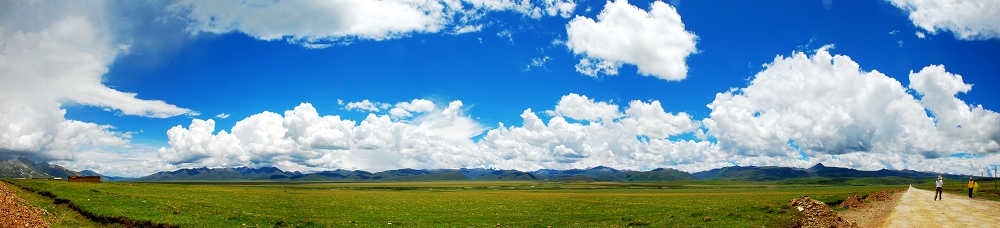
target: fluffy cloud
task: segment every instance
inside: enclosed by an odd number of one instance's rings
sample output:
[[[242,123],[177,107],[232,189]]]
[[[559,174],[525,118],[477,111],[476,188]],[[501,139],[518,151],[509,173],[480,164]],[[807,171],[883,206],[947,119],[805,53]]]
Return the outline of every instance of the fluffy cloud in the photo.
[[[574,1],[570,0],[543,0],[543,8],[549,16],[554,16],[558,15],[564,18],[569,18],[574,11],[577,5]]]
[[[462,0],[463,3],[470,4],[472,7],[471,11],[510,11],[517,12],[529,17],[537,19],[542,17],[542,15],[555,16],[560,16],[566,18],[570,17],[576,7],[576,3],[571,0],[543,0],[540,6],[536,5],[529,0]]]
[[[687,69],[686,58],[696,51],[696,35],[686,30],[680,16],[674,7],[659,1],[653,2],[648,12],[629,4],[626,0],[620,0],[613,2],[609,1],[596,20],[582,16],[578,16],[568,23],[566,27],[568,38],[564,44],[575,53],[583,57],[576,66],[578,72],[595,77],[601,74],[610,75],[617,75],[619,69],[624,63],[637,65],[639,74],[667,80],[682,80],[686,78]]]
[[[345,109],[348,110],[366,111],[371,112],[378,112],[391,106],[391,104],[384,103],[378,102],[372,102],[366,99],[359,102],[350,102],[345,105]]]
[[[628,108],[625,112],[626,118],[619,120],[622,125],[631,130],[628,132],[638,136],[647,136],[655,138],[664,138],[692,131],[700,127],[700,124],[691,120],[691,116],[683,112],[677,114],[667,113],[662,107],[659,101],[654,101],[647,103],[636,101],[631,101]]]
[[[921,97],[920,101],[934,116],[936,130],[952,144],[938,150],[957,152],[966,151],[975,153],[994,152],[1000,152],[1000,113],[985,109],[981,106],[971,106],[956,97],[957,93],[966,93],[972,89],[972,84],[965,84],[960,75],[948,73],[942,65],[932,65],[924,68],[920,71],[915,73],[911,71],[909,76],[910,88],[914,89]]]
[[[343,120],[338,116],[320,116],[315,108],[309,103],[304,103],[291,110],[285,111],[283,116],[277,113],[265,112],[253,115],[237,122],[230,133],[223,130],[215,133],[215,121],[194,119],[188,127],[176,126],[168,131],[169,147],[159,149],[159,157],[170,164],[196,166],[273,165],[290,169],[329,168],[346,168],[375,170],[405,167],[427,168],[434,167],[464,167],[478,164],[483,160],[464,154],[468,148],[474,148],[471,137],[481,134],[485,128],[462,114],[462,103],[457,101],[451,103],[445,108],[410,119],[406,122],[396,121],[384,115],[369,114],[367,118],[359,122]]]
[[[446,5],[437,1],[375,1],[357,0],[335,1],[182,1],[172,5],[171,9],[183,13],[189,20],[189,29],[193,32],[225,33],[239,31],[262,40],[280,40],[287,36],[292,36],[292,41],[308,43],[345,38],[354,38],[379,40],[388,39],[412,32],[438,32],[447,21],[444,10]]]
[[[567,112],[557,111],[549,112],[555,116],[546,123],[529,109],[521,114],[523,121],[522,127],[504,127],[502,123],[499,128],[490,131],[478,144],[482,150],[498,157],[495,166],[525,170],[534,170],[542,168],[553,168],[562,169],[592,167],[602,165],[620,168],[635,169],[658,167],[674,167],[686,170],[703,170],[721,166],[734,157],[724,153],[720,153],[715,145],[709,142],[685,140],[671,141],[668,137],[696,130],[697,126],[686,113],[674,114],[664,112],[658,101],[647,103],[633,100],[626,109],[624,115],[618,114],[602,117],[603,122],[593,122],[589,124],[572,123],[566,119],[587,118],[599,118],[600,114],[617,113],[617,106],[591,100],[575,94],[563,96],[556,109],[575,110]]]
[[[939,31],[952,31],[958,39],[969,40],[996,39],[1000,38],[1000,1],[986,0],[887,0],[897,7],[909,13],[909,17],[914,25],[932,34],[936,34]],[[923,38],[922,33],[918,33],[919,37]]]
[[[713,145],[705,142],[682,141],[678,142],[662,139],[638,140],[635,135],[626,133],[624,127],[615,123],[608,125],[595,124],[587,125],[567,122],[565,118],[560,116],[554,117],[546,124],[530,110],[526,110],[521,116],[524,120],[523,127],[502,127],[490,131],[480,143],[482,149],[498,157],[495,166],[525,170],[534,170],[542,168],[553,168],[560,169],[590,167],[601,165],[623,168],[637,169],[647,167],[657,167],[688,163],[699,163],[693,160],[722,154],[712,153]]]
[[[180,115],[197,115],[197,113],[159,100],[145,100],[137,98],[137,94],[118,91],[102,84],[102,78],[117,55],[122,51],[110,32],[103,2],[58,3],[54,4],[39,2],[10,2],[0,21],[0,76],[0,127],[0,154],[18,154],[44,161],[55,159],[61,160],[74,159],[76,151],[84,147],[126,147],[131,133],[114,132],[111,126],[64,119],[65,111],[59,106],[74,103],[99,107],[129,115],[162,118]]]
[[[624,108],[611,102],[600,102],[578,94],[564,95],[552,110],[544,112],[552,117],[546,121],[529,108],[522,113],[520,126],[507,126],[503,123],[489,130],[464,113],[461,100],[441,105],[422,99],[398,103],[358,121],[342,119],[338,116],[320,116],[312,105],[304,103],[283,114],[264,112],[240,120],[231,131],[216,131],[214,121],[194,119],[188,127],[177,126],[168,131],[170,146],[159,149],[159,157],[172,167],[213,166],[275,166],[290,170],[359,169],[374,171],[403,168],[489,167],[521,170],[586,168],[601,165],[624,169],[669,167],[692,172],[733,165],[808,167],[817,163],[870,170],[887,168],[959,173],[979,172],[985,163],[998,161],[998,114],[980,107],[973,107],[956,98],[956,94],[970,91],[971,85],[963,83],[961,76],[946,72],[943,66],[929,66],[910,75],[912,95],[896,80],[876,71],[865,71],[847,56],[830,54],[828,45],[811,56],[797,52],[788,57],[778,56],[745,87],[718,94],[712,104],[710,117],[696,122],[689,114],[666,112],[659,101],[630,101]],[[680,140],[673,137],[687,134],[702,135],[697,140]],[[704,138],[715,138],[718,144]]]
[[[389,112],[390,115],[395,118],[407,117],[411,117],[415,113],[419,113],[430,112],[437,108],[436,107],[433,102],[423,99],[415,99],[410,102],[401,102],[396,104]]]
[[[570,123],[567,119],[590,115],[577,113],[570,117],[559,112],[546,124],[529,109],[522,114],[523,127],[501,127],[489,131],[478,143],[472,140],[488,129],[463,114],[463,102],[452,101],[445,107],[439,107],[422,98],[409,102],[401,102],[393,107],[410,111],[425,110],[403,118],[371,113],[362,121],[341,120],[339,116],[320,116],[310,104],[304,103],[282,114],[267,112],[259,113],[237,122],[230,133],[223,130],[216,133],[215,121],[194,119],[188,127],[176,126],[168,131],[169,146],[159,149],[159,157],[170,164],[180,166],[227,166],[244,165],[253,166],[270,165],[299,170],[344,168],[374,170],[409,168],[491,167],[524,169],[553,168],[583,168],[602,165],[634,169],[667,166],[701,168],[722,166],[727,155],[716,152],[718,147],[708,142],[672,141],[667,137],[697,130],[698,125],[686,114],[665,113],[658,101],[649,102],[633,101],[623,114],[608,116],[603,123]],[[603,105],[618,107],[601,102],[596,103],[580,95],[569,94],[559,102],[561,107],[574,110]]]
[[[554,110],[550,111],[546,111],[547,114],[557,116],[565,116],[573,119],[593,121],[604,120],[609,120],[617,118],[622,115],[619,111],[619,107],[617,105],[609,104],[605,102],[597,102],[582,95],[572,93],[562,97]]]
[[[514,11],[536,19],[544,15],[569,17],[576,5],[572,0],[546,0],[537,5],[528,0],[517,1],[509,0],[398,0],[377,1],[361,0],[329,1],[242,1],[238,0],[204,1],[183,0],[170,6],[169,10],[188,20],[188,30],[195,34],[203,32],[220,34],[232,32],[240,32],[262,40],[285,40],[311,48],[323,48],[335,43],[349,43],[355,40],[381,40],[398,38],[414,33],[437,33],[449,27],[455,27],[453,33],[458,34],[481,30],[481,25],[471,25],[486,11]]]
[[[967,92],[972,86],[962,82],[961,77],[944,71],[943,66],[929,66],[917,73],[910,73],[911,88],[924,97],[919,100],[912,95],[896,80],[876,71],[863,71],[859,65],[847,56],[830,54],[826,45],[811,56],[797,52],[788,57],[778,56],[744,88],[717,94],[716,99],[708,106],[712,111],[708,119],[702,120],[710,136],[717,138],[722,150],[750,157],[793,160],[801,157],[800,150],[813,161],[842,161],[829,163],[869,169],[886,168],[927,170],[922,165],[934,158],[942,158],[957,153],[996,153],[998,148],[998,113],[977,107],[972,108],[954,96],[960,92]],[[926,110],[930,110],[935,116],[928,116]]]

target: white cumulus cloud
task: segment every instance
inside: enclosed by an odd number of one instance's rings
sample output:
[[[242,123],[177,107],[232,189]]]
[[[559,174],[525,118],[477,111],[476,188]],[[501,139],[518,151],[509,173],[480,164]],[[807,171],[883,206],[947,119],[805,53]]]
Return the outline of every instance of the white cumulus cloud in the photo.
[[[391,104],[384,103],[378,102],[373,102],[366,99],[358,102],[348,102],[345,106],[345,110],[353,110],[373,112],[378,112],[391,106]]]
[[[930,160],[943,161],[952,154],[963,153],[992,154],[998,151],[998,116],[996,112],[969,106],[954,96],[960,92],[967,92],[972,86],[963,83],[960,76],[945,72],[943,66],[931,66],[910,75],[911,88],[923,96],[919,99],[910,94],[898,81],[877,71],[863,71],[860,65],[847,56],[829,54],[829,46],[825,46],[810,57],[798,51],[787,57],[779,56],[755,76],[748,87],[717,94],[716,99],[708,106],[712,111],[709,118],[703,121],[709,135],[716,138],[722,150],[751,157],[792,160],[800,158],[799,149],[815,162],[829,161],[851,167],[870,169],[882,168],[928,170],[924,165]],[[966,164],[983,164],[965,159]],[[935,116],[928,116],[926,110],[930,110]]]
[[[555,116],[565,116],[573,119],[593,121],[604,120],[611,120],[622,116],[617,105],[606,103],[608,102],[595,102],[594,100],[582,95],[572,93],[562,97],[556,106],[555,110],[546,111],[547,114]]]
[[[215,121],[194,119],[188,127],[176,126],[168,131],[169,146],[159,149],[159,157],[170,164],[181,166],[231,166],[242,165],[255,166],[272,165],[291,169],[338,168],[378,170],[405,167],[421,168],[442,167],[463,167],[477,165],[483,160],[467,154],[467,148],[474,148],[471,137],[482,133],[486,129],[463,114],[461,102],[456,101],[441,109],[411,119],[407,122],[396,121],[385,115],[370,114],[363,121],[344,120],[337,116],[320,116],[315,108],[309,103],[304,103],[281,114],[264,112],[253,115],[237,122],[230,133],[223,130],[215,133]]]
[[[236,0],[202,1],[183,0],[171,5],[168,9],[189,22],[188,30],[195,34],[204,32],[221,34],[233,32],[239,32],[261,40],[284,40],[310,48],[324,48],[334,44],[344,44],[359,40],[383,40],[403,37],[416,33],[438,33],[452,27],[451,32],[457,34],[480,31],[483,25],[474,24],[488,11],[513,11],[539,20],[543,15],[569,17],[577,5],[571,0],[546,0],[536,4],[528,0],[386,0],[382,1],[360,0],[320,1],[316,0],[296,1],[246,1]]]
[[[522,114],[523,127],[501,127],[491,130],[479,141],[472,140],[488,129],[464,114],[462,101],[453,101],[442,107],[425,107],[427,100],[417,99],[409,102],[401,102],[394,107],[411,111],[422,110],[404,118],[370,114],[362,121],[343,120],[338,116],[320,116],[310,103],[304,103],[282,114],[267,112],[256,114],[239,121],[230,133],[224,130],[216,132],[214,121],[194,119],[188,127],[176,126],[168,131],[169,146],[159,149],[159,157],[168,163],[179,167],[202,166],[259,166],[270,165],[297,170],[333,169],[339,168],[373,170],[408,168],[492,167],[529,170],[541,168],[583,168],[601,165],[633,169],[670,166],[695,170],[723,166],[728,155],[719,153],[715,144],[702,141],[670,141],[668,137],[696,130],[699,125],[684,113],[675,114],[664,112],[658,101],[649,102],[633,101],[623,114],[619,113],[602,123],[569,123],[559,112],[546,124],[529,109]],[[601,105],[585,98],[580,102],[559,102],[563,106],[576,105],[586,107]],[[569,100],[582,96],[571,94],[562,99]]]
[[[578,15],[566,25],[568,39],[564,42],[567,47],[582,58],[576,66],[577,71],[590,76],[607,75],[617,75],[619,68],[624,64],[637,65],[639,74],[667,80],[682,80],[686,78],[688,69],[685,58],[696,51],[696,35],[686,30],[680,16],[674,7],[659,1],[652,2],[649,12],[629,4],[626,0],[609,1],[596,20]]]
[[[558,15],[564,18],[569,18],[574,11],[577,5],[574,1],[570,0],[543,0],[543,7],[549,16],[554,16]]]
[[[678,135],[683,133],[692,131],[700,127],[700,124],[692,121],[692,117],[686,113],[682,112],[675,114],[666,112],[661,105],[659,101],[653,101],[649,103],[638,101],[631,101],[628,108],[625,111],[626,118],[619,120],[621,124],[627,128],[629,133],[639,136],[646,136],[654,138],[667,138],[674,135]]]
[[[972,106],[957,98],[956,94],[969,92],[973,85],[964,83],[961,76],[947,72],[943,65],[930,65],[915,73],[911,71],[909,77],[910,83],[909,87],[915,90],[921,96],[920,103],[934,115],[936,129],[949,143],[938,149],[953,152],[967,151],[975,153],[994,152],[1000,152],[1000,113],[985,109],[981,106]]]
[[[665,167],[693,172],[734,165],[808,167],[817,163],[868,170],[897,169],[960,173],[978,172],[989,162],[999,161],[998,113],[977,106],[973,107],[956,98],[956,94],[970,91],[971,85],[962,82],[961,76],[946,72],[942,66],[930,66],[910,75],[912,95],[896,80],[876,71],[865,71],[846,55],[832,55],[825,46],[811,56],[797,52],[788,57],[778,56],[744,88],[717,94],[710,117],[697,122],[686,112],[667,112],[658,101],[629,101],[626,106],[596,101],[585,96],[571,93],[560,98],[546,121],[529,108],[522,112],[520,126],[508,126],[502,123],[490,130],[465,113],[465,104],[457,100],[444,105],[420,99],[396,103],[389,112],[371,113],[361,121],[343,119],[338,116],[321,116],[311,104],[305,103],[283,113],[262,112],[239,121],[229,132],[215,129],[215,121],[194,119],[189,126],[176,126],[168,131],[169,145],[157,151],[165,167],[236,166],[275,166],[289,170],[359,169],[373,171],[404,168],[439,168],[484,167],[525,170],[586,168],[600,165],[632,170]],[[699,139],[674,138],[687,134]]]
[[[0,154],[19,154],[43,161],[54,160],[71,160],[76,158],[76,152],[83,147],[127,147],[132,133],[114,132],[112,126],[65,119],[65,110],[59,106],[66,104],[79,104],[98,107],[128,115],[162,118],[180,115],[197,115],[197,112],[160,101],[139,99],[136,93],[118,91],[103,84],[103,75],[108,72],[108,67],[122,50],[119,44],[113,43],[114,35],[108,21],[105,5],[102,1],[86,2],[24,2],[17,1],[4,4],[6,8],[0,17],[0,82]]]
[[[537,19],[542,17],[543,15],[569,17],[575,9],[576,3],[571,0],[543,0],[540,6],[536,5],[529,0],[463,0],[461,1],[472,5],[473,10],[492,11],[511,11],[520,13],[529,17]]]
[[[305,43],[314,43],[354,38],[378,40],[390,39],[413,32],[439,32],[448,21],[444,10],[447,6],[439,1],[379,1],[357,0],[331,1],[251,1],[223,0],[219,1],[179,1],[169,8],[189,18],[189,31],[194,32],[226,33],[237,31],[262,40],[280,40],[287,36],[292,36],[291,41]]]
[[[587,124],[569,122],[563,112],[549,112],[556,115],[546,123],[528,108],[521,115],[523,122],[521,126],[506,127],[502,124],[496,129],[490,130],[478,144],[483,151],[496,156],[495,166],[523,170],[535,170],[543,168],[564,169],[593,167],[600,165],[633,170],[658,167],[674,167],[682,170],[697,171],[724,166],[730,159],[736,159],[732,155],[720,152],[715,144],[705,141],[681,140],[673,141],[668,137],[696,130],[697,126],[686,113],[674,114],[664,112],[658,101],[649,102],[632,101],[626,109],[626,115],[614,114],[617,118]],[[587,111],[610,112],[608,104],[601,102],[597,103],[576,94],[571,94],[563,97],[559,104],[569,110],[577,110],[569,113],[577,118],[596,117]],[[612,105],[615,109],[619,106]]]
[[[395,118],[410,117],[415,113],[419,113],[430,112],[436,109],[435,104],[429,100],[423,99],[415,99],[409,102],[401,102],[396,104],[394,108],[389,111],[390,116]]]
[[[1000,39],[1000,1],[990,0],[887,0],[897,7],[909,13],[909,19],[917,26],[933,35],[940,31],[950,31],[954,33],[956,38],[966,40]],[[923,38],[922,34],[918,32],[917,36]]]

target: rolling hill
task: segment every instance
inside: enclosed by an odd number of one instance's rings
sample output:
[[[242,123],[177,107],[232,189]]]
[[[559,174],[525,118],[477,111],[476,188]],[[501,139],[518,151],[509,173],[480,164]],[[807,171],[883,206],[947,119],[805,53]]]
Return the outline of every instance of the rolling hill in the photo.
[[[867,171],[838,167],[829,167],[819,163],[807,169],[770,166],[732,166],[692,173],[683,172],[674,169],[662,168],[646,171],[617,170],[613,168],[601,166],[584,169],[574,169],[566,170],[544,169],[530,172],[479,168],[444,169],[405,169],[389,170],[375,173],[358,170],[334,170],[306,173],[284,171],[275,167],[251,168],[247,167],[227,168],[191,168],[160,172],[140,178],[128,178],[102,175],[91,170],[75,171],[56,165],[34,162],[26,158],[14,158],[0,161],[0,178],[66,178],[71,175],[101,176],[103,181],[127,181],[131,180],[146,182],[171,181],[293,181],[300,182],[321,181],[344,182],[373,181],[440,181],[463,180],[542,180],[568,181],[649,182],[688,180],[776,181],[800,178],[819,183],[840,178],[903,178],[907,180],[927,178],[932,178],[941,175],[953,179],[967,178],[967,176],[913,171],[914,170],[887,170]]]
[[[540,176],[543,179],[551,179],[568,178],[576,176],[580,176],[592,178],[598,178],[605,175],[617,173],[621,171],[608,167],[603,166],[591,167],[593,168],[583,169],[557,170],[549,169],[543,169],[532,172],[530,172],[536,176]]]
[[[688,180],[692,180],[696,179],[694,176],[686,172],[679,171],[674,169],[663,168],[659,168],[649,171],[627,171],[605,174],[597,178],[597,179],[601,181],[624,182],[652,182],[665,181]]]
[[[820,164],[807,169],[770,166],[736,166],[719,168],[695,173],[690,173],[668,168],[662,168],[646,171],[617,170],[609,167],[599,166],[586,169],[557,170],[545,169],[529,172],[514,170],[507,170],[476,168],[446,169],[405,169],[389,170],[375,173],[357,170],[334,170],[311,173],[291,172],[272,167],[252,168],[245,167],[233,168],[195,168],[161,172],[135,179],[135,181],[155,182],[160,181],[240,181],[351,182],[386,181],[440,181],[463,180],[482,180],[565,181],[654,182],[684,180],[727,180],[750,181],[778,181],[799,178],[869,178],[896,177],[912,179],[929,178],[940,175],[936,173],[919,172],[910,170],[893,170],[861,171],[848,168],[828,167]],[[950,178],[961,178],[957,175],[944,175]]]
[[[136,178],[135,181],[214,181],[237,180],[272,180],[287,179],[298,176],[303,176],[298,172],[286,172],[274,167],[253,168],[241,167],[236,168],[205,168],[183,169],[172,171],[159,172],[145,177]]]
[[[758,181],[769,181],[780,180],[790,178],[806,177],[810,174],[804,170],[786,167],[765,166],[761,167],[753,166],[731,166],[693,173],[692,175],[698,179],[703,180],[713,180],[718,179],[735,180]]]
[[[26,158],[20,157],[9,159],[4,161],[0,161],[0,177],[5,178],[53,178],[57,177],[66,179],[71,175],[82,175],[81,173],[56,165],[49,164],[44,162],[40,163],[36,163]]]
[[[463,180],[542,180],[568,181],[649,182],[688,180],[778,181],[798,178],[818,183],[828,182],[840,178],[902,178],[909,180],[935,177],[940,175],[953,179],[967,178],[967,176],[913,171],[914,170],[887,170],[867,171],[838,167],[829,167],[819,163],[807,169],[770,166],[732,166],[692,173],[683,172],[674,169],[662,168],[646,171],[617,170],[613,168],[601,166],[584,169],[574,169],[566,170],[544,169],[530,172],[479,168],[443,169],[405,169],[389,170],[375,173],[358,170],[334,170],[311,173],[291,172],[272,167],[250,168],[246,167],[228,168],[191,168],[160,172],[140,178],[132,178],[108,176],[89,170],[77,172],[60,166],[46,163],[37,163],[25,158],[14,158],[0,161],[0,178],[66,178],[71,175],[101,176],[103,181],[127,181],[131,180],[146,182],[171,181],[294,181],[298,182],[323,181],[341,182],[376,181],[440,181]]]
[[[942,174],[935,173],[921,172],[910,170],[891,170],[883,169],[875,171],[864,171],[838,167],[829,167],[825,166],[821,163],[805,170],[811,174],[818,177],[834,178],[837,177],[887,177],[894,176],[898,177],[921,178],[932,178]],[[960,175],[951,175],[945,174],[946,177],[956,179],[964,177]]]

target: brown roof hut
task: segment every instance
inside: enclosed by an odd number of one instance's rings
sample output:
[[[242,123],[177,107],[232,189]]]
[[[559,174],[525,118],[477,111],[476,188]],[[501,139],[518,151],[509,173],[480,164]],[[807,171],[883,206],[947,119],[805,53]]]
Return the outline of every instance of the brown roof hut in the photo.
[[[82,182],[97,183],[101,183],[100,176],[69,176],[68,182]]]

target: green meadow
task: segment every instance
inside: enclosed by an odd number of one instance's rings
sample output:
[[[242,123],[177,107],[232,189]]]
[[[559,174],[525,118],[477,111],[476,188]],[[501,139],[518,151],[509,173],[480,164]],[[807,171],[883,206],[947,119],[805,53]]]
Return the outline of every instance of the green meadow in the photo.
[[[806,195],[828,203],[837,203],[851,195],[863,196],[875,191],[904,187],[897,185],[868,186],[791,184],[775,182],[687,181],[655,183],[547,182],[489,182],[481,181],[447,182],[295,183],[255,182],[233,183],[71,183],[63,181],[4,179],[33,193],[22,192],[22,194],[51,195],[63,203],[97,215],[189,227],[380,227],[396,226],[417,227],[494,227],[498,225],[514,227],[616,227],[639,226],[672,227],[780,227],[793,224],[798,215],[785,206],[790,199]]]

